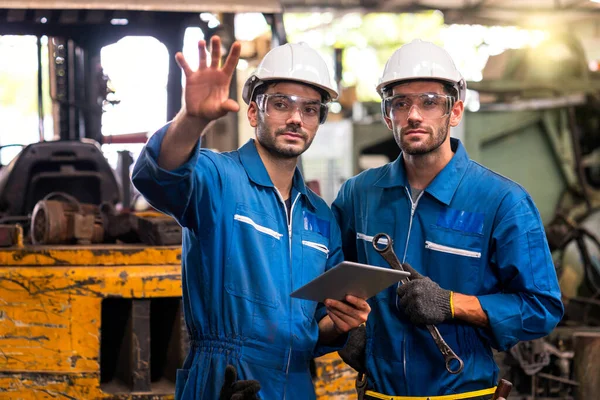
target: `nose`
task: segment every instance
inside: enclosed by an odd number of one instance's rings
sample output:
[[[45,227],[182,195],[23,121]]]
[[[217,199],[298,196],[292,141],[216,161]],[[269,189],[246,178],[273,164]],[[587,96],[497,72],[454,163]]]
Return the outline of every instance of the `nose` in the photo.
[[[423,121],[423,118],[419,111],[418,107],[414,105],[413,105],[410,109],[407,116],[407,121],[412,123],[416,122],[420,122]]]
[[[289,116],[287,121],[285,121],[289,124],[302,125],[302,116],[299,108],[297,107],[293,109],[293,110]]]

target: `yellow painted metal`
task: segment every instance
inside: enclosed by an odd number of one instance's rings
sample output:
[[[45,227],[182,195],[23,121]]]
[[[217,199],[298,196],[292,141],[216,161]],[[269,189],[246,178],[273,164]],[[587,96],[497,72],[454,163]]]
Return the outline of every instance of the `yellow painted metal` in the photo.
[[[130,396],[103,393],[100,386],[100,351],[101,303],[105,297],[137,298],[181,297],[180,247],[146,247],[134,245],[99,245],[95,246],[31,246],[0,249],[0,399],[126,399]],[[317,378],[314,382],[319,400],[333,400],[356,399],[354,387],[355,372],[343,362],[335,352],[317,359]],[[148,397],[154,399],[172,399],[173,393],[166,395],[156,395]]]
[[[336,352],[325,355],[315,360],[316,364],[317,379],[315,381],[315,388],[317,395],[317,400],[353,400],[357,399],[355,387],[355,379],[357,374],[352,368],[345,364]]]
[[[0,399],[77,399],[130,398],[104,393],[100,388],[100,351],[101,301],[107,297],[135,298],[181,297],[180,247],[103,246],[73,247],[33,247],[0,249]],[[171,394],[152,396],[153,400],[174,398]]]
[[[0,249],[0,266],[59,266],[72,265],[87,266],[150,265],[180,265],[181,259],[180,247],[145,247],[141,245],[121,246],[114,246],[103,245],[99,246],[30,246],[20,249]]]

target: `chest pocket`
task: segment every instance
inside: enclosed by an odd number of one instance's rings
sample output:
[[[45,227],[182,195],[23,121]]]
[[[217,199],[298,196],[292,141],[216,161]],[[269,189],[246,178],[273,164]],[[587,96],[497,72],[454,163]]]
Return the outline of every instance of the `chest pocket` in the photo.
[[[329,243],[327,238],[317,233],[305,230],[302,234],[302,265],[301,284],[299,287],[304,285],[325,272],[327,261],[329,254]],[[309,300],[301,300],[301,304],[303,312],[307,319],[307,323],[312,323],[317,303]]]
[[[441,284],[445,289],[452,290],[467,294],[474,294],[479,273],[482,263],[483,236],[476,234],[435,227],[430,227],[425,238],[424,249],[427,269],[425,273],[433,280]]]
[[[272,289],[282,287],[282,277],[278,268],[285,264],[286,247],[282,241],[286,240],[283,233],[277,230],[277,221],[271,216],[250,210],[248,206],[239,204],[233,217],[233,228],[225,270],[225,289],[230,294],[253,302],[275,308],[279,305],[279,291]]]

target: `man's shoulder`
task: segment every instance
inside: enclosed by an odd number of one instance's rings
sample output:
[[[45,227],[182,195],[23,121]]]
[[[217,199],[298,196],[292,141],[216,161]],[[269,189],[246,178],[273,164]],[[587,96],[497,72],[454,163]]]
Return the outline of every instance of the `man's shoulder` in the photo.
[[[346,182],[347,185],[351,185],[355,190],[372,186],[384,176],[388,172],[392,165],[392,163],[387,163],[382,166],[368,169],[363,171],[356,175],[348,179]]]
[[[469,168],[466,176],[470,184],[474,179],[481,183],[485,190],[498,190],[516,193],[526,195],[528,194],[525,188],[515,181],[475,161],[469,159]]]
[[[522,202],[532,202],[531,197],[527,190],[517,182],[493,170],[474,161],[470,160],[470,164],[467,172],[461,182],[460,186],[468,198],[485,203],[490,207],[494,206],[511,208],[515,205]]]
[[[212,163],[220,167],[226,166],[228,165],[232,167],[238,166],[242,166],[240,159],[239,150],[236,150],[224,152],[220,152],[216,150],[209,148],[201,148],[199,151],[199,161],[204,160]]]

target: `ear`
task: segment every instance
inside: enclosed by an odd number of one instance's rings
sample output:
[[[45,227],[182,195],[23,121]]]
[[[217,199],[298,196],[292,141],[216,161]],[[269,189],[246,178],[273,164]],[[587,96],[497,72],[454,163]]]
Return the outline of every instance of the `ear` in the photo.
[[[393,125],[391,119],[388,117],[384,116],[383,118],[385,123],[389,130],[393,130]]]
[[[257,102],[252,101],[249,106],[247,112],[247,117],[250,125],[254,128],[256,128],[258,123],[258,107],[256,103]]]
[[[464,111],[464,104],[462,100],[458,100],[453,106],[450,116],[450,127],[454,127],[458,126],[462,118]]]

